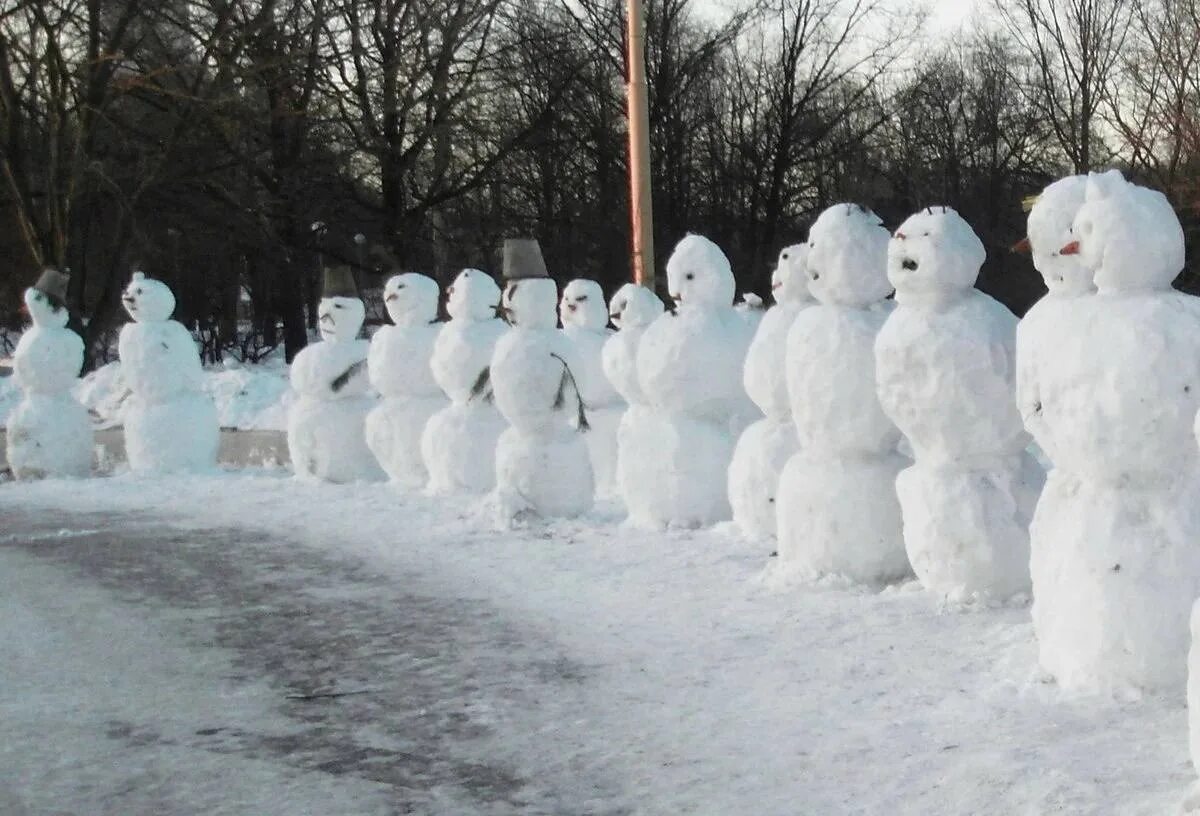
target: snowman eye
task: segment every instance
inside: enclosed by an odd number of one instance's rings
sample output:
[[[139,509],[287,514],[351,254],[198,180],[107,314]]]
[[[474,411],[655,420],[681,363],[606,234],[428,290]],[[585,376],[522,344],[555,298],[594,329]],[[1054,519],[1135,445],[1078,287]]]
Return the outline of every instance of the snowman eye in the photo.
[[[343,305],[339,303],[335,303],[333,308],[340,309],[344,309]]]
[[[789,258],[789,254],[785,252],[785,253],[782,254],[782,258],[785,260],[787,260]]]
[[[139,295],[143,294],[143,290],[142,288],[138,288],[135,290],[135,294]]]
[[[694,273],[689,272],[685,275],[686,280],[693,280],[694,278]]]
[[[576,298],[576,302],[579,303],[585,302],[589,299],[587,295],[583,295]]]

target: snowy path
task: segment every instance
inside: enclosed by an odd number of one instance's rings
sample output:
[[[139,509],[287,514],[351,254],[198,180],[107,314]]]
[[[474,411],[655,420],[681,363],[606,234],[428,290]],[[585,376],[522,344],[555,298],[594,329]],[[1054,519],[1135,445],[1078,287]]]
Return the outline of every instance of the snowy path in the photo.
[[[0,485],[0,739],[0,812],[119,814],[633,813],[658,814],[1161,814],[1173,812],[1191,780],[1183,701],[1104,702],[1068,698],[1036,679],[1027,609],[943,612],[911,586],[877,593],[829,588],[767,589],[759,579],[764,554],[720,531],[655,535],[625,531],[605,517],[517,532],[494,532],[475,508],[398,495],[384,486],[319,487],[262,474],[153,481],[124,477],[69,484]],[[286,695],[328,689],[369,693],[332,699],[290,701]]]

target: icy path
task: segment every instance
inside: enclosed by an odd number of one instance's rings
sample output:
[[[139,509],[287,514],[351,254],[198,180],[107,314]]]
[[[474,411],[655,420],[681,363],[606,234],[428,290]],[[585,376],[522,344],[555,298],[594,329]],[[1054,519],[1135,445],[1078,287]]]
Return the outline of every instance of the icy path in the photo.
[[[767,590],[759,580],[764,555],[720,531],[653,535],[625,531],[606,518],[498,534],[474,508],[397,495],[386,487],[316,487],[270,476],[229,475],[185,480],[106,479],[72,484],[0,485],[0,782],[0,812],[119,814],[634,813],[657,814],[1161,814],[1173,812],[1191,780],[1183,701],[1147,700],[1132,704],[1070,699],[1037,679],[1027,609],[939,612],[927,596],[908,587],[879,594],[831,589]],[[324,690],[368,692],[333,699],[289,700],[286,695]]]

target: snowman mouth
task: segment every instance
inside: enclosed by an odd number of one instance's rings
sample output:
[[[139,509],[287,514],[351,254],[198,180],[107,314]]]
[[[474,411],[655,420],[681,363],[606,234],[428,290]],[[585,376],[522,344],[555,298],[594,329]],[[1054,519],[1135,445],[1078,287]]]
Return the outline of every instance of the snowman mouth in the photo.
[[[902,268],[909,271],[916,271],[920,265],[917,261],[910,258],[905,258],[901,264]]]
[[[385,297],[385,302],[392,302],[398,299],[398,296],[395,294],[390,294]]]
[[[328,323],[333,326],[334,322],[333,316],[327,313],[320,315],[319,323],[324,324]]]

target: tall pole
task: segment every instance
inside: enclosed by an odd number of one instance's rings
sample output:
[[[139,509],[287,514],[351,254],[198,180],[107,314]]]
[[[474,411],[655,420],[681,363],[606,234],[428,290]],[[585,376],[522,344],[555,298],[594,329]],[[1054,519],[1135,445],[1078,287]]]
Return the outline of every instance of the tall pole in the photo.
[[[628,84],[627,89],[631,218],[633,246],[633,273],[635,282],[651,289],[655,287],[655,271],[651,190],[647,89],[644,56],[645,35],[641,0],[627,0],[627,48]]]

